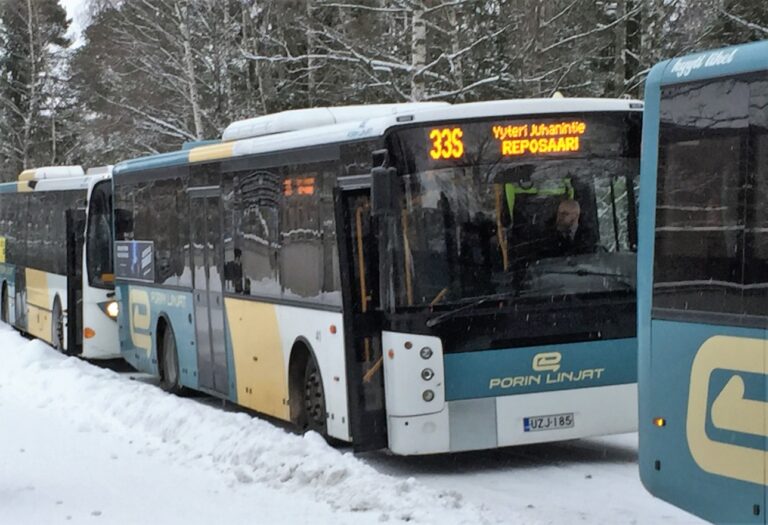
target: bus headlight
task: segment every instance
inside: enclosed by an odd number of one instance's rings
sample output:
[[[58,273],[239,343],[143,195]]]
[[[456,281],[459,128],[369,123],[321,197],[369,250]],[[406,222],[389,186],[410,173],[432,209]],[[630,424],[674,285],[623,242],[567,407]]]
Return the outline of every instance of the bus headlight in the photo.
[[[433,400],[435,396],[435,395],[434,391],[430,390],[425,390],[422,396],[424,401],[429,402]]]
[[[426,381],[427,381],[431,380],[434,376],[434,372],[430,368],[426,368],[422,370],[421,375],[422,379]]]
[[[433,354],[433,352],[431,348],[427,347],[423,347],[420,351],[420,355],[422,358],[426,360],[430,358]]]
[[[107,316],[114,320],[116,320],[119,314],[119,303],[115,300],[104,302],[97,304]]]

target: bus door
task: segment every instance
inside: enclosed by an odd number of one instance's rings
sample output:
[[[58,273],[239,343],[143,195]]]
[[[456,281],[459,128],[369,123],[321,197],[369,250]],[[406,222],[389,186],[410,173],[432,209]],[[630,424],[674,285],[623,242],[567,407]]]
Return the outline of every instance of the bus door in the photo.
[[[370,187],[344,187],[342,182],[342,188],[335,191],[337,236],[345,242],[339,242],[339,251],[342,283],[346,283],[343,287],[346,365],[350,430],[355,451],[377,450],[387,446],[387,438],[381,342],[381,317],[377,311],[378,299],[378,249],[374,227],[371,218]]]
[[[82,353],[83,301],[83,285],[82,264],[86,218],[86,209],[68,209],[65,214],[66,228],[66,256],[67,290],[66,319],[67,317],[66,348],[68,354],[78,354]]]
[[[189,189],[190,211],[191,266],[193,273],[193,288],[198,366],[198,380],[201,388],[227,394],[229,390],[224,325],[223,276],[223,241],[220,191],[218,187],[203,187]]]

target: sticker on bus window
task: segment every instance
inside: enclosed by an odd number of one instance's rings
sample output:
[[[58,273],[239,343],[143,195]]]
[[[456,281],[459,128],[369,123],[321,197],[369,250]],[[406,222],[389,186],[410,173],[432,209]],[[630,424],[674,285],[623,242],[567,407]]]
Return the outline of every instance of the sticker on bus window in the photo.
[[[116,254],[115,269],[118,278],[148,282],[154,282],[154,246],[152,241],[117,241],[115,244]]]

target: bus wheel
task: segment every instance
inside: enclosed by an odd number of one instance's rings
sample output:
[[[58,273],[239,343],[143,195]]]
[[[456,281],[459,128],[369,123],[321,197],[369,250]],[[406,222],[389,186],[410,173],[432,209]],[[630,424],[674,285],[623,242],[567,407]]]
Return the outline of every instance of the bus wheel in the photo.
[[[178,355],[173,331],[170,324],[165,324],[162,334],[160,362],[161,366],[160,374],[161,378],[161,388],[166,391],[173,394],[181,394],[184,389],[180,384],[179,377]]]
[[[325,398],[320,372],[314,358],[310,356],[307,361],[304,374],[303,405],[303,430],[307,431],[311,430],[319,433],[325,437],[327,434],[327,418]]]
[[[0,316],[3,323],[9,324],[9,308],[8,297],[7,284],[4,283],[2,290],[2,302],[0,306]]]
[[[57,296],[54,302],[52,313],[51,334],[51,340],[53,348],[58,351],[64,352],[64,324],[62,310],[59,298]]]

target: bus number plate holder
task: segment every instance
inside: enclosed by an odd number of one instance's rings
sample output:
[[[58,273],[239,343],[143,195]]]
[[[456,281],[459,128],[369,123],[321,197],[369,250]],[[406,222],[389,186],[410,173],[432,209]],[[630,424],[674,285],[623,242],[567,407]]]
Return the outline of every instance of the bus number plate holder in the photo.
[[[524,432],[548,431],[574,427],[574,413],[563,413],[560,414],[525,417],[523,418]]]

